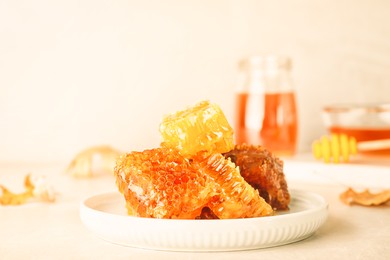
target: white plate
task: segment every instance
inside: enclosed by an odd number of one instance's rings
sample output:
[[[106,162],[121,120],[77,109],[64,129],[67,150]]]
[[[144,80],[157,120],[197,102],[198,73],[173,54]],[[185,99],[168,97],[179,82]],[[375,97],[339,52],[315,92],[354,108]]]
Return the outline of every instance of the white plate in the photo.
[[[278,246],[295,242],[306,238],[313,234],[326,220],[328,203],[320,196],[313,193],[290,190],[292,199],[290,205],[290,210],[270,217],[218,220],[179,220],[132,217],[126,215],[125,202],[123,197],[119,192],[96,195],[86,199],[80,204],[80,217],[85,226],[97,236],[107,241],[117,244],[134,247],[150,249],[176,251],[228,251],[254,249]]]

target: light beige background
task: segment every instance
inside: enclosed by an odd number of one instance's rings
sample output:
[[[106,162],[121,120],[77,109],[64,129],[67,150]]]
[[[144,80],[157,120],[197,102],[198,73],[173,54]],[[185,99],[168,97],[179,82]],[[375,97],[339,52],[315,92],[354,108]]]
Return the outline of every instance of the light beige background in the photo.
[[[211,1],[180,0],[157,1],[128,1],[79,0],[56,1],[45,0],[25,1],[0,0],[0,161],[60,161],[70,159],[79,151],[91,145],[108,144],[124,150],[138,150],[157,146],[160,141],[158,126],[164,114],[176,111],[203,99],[208,99],[220,105],[233,124],[234,92],[238,59],[251,54],[273,53],[290,55],[294,61],[293,73],[298,97],[300,118],[299,152],[309,151],[311,141],[326,132],[321,121],[320,110],[324,104],[336,102],[373,102],[390,101],[390,0],[364,0],[322,1],[302,0],[280,1],[219,0]]]

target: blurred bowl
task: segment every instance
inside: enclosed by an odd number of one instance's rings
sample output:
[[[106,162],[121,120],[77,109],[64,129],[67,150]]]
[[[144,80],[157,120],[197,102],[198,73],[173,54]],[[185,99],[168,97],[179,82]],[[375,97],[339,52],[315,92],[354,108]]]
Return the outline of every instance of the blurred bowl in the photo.
[[[390,138],[390,103],[380,103],[378,104],[338,104],[325,106],[323,109],[323,122],[328,131],[333,134],[346,134],[355,137],[357,141],[364,141]]]

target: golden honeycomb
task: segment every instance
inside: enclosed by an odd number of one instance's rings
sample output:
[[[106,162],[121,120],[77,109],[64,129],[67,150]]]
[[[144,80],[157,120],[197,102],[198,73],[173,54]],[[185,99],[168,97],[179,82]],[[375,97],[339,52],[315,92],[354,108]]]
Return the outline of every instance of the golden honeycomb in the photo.
[[[160,131],[163,141],[164,146],[176,148],[184,155],[190,156],[202,151],[207,151],[209,154],[214,153],[223,153],[232,150],[234,146],[233,139],[233,131],[220,107],[207,101],[202,101],[193,106],[165,117],[160,125]]]
[[[181,155],[178,150],[164,147],[147,150],[140,152],[132,152],[122,156],[118,159],[115,171],[118,186],[120,191],[124,194],[126,201],[129,215],[144,217],[161,218],[172,218],[193,219],[200,215],[202,208],[207,202],[212,191],[211,179],[202,172],[197,170],[190,161]]]
[[[217,153],[215,153],[195,163],[199,164],[199,169],[205,172],[207,176],[211,177],[215,183],[219,186],[218,192],[209,203],[208,206],[217,217],[221,219],[254,217],[267,216],[273,214],[273,209],[259,194],[252,186],[248,184],[240,174],[239,169],[236,165],[222,155]]]
[[[208,155],[204,153],[190,158],[184,157],[176,148],[160,147],[140,152],[131,152],[120,157],[115,168],[115,173],[119,190],[124,194],[129,214],[134,216],[158,218],[170,218],[191,219],[202,218],[202,210],[207,207],[212,211],[210,215],[220,219],[233,218],[258,217],[272,214],[272,208],[259,196],[258,192],[247,183],[241,176],[238,169],[229,159],[225,159],[223,155],[217,154]]]

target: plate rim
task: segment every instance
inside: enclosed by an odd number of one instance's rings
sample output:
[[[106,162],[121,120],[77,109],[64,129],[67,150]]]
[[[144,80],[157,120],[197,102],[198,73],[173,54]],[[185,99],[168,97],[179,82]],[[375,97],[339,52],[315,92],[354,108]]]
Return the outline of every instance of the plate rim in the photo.
[[[320,195],[313,192],[290,189],[291,199],[309,199],[309,206],[301,211],[265,217],[232,219],[207,219],[203,220],[183,219],[162,219],[128,216],[98,209],[99,203],[93,208],[87,206],[88,202],[104,197],[111,196],[111,200],[118,199],[123,196],[119,191],[95,194],[84,199],[80,202],[80,218],[86,228],[96,236],[101,239],[117,245],[154,250],[186,252],[221,252],[249,250],[266,248],[291,244],[306,239],[316,232],[326,221],[328,217],[328,202]],[[108,224],[114,225],[113,230],[102,227]],[[125,224],[124,228],[117,228],[118,223]],[[294,224],[289,224],[289,220]],[[237,235],[241,238],[233,237]]]

